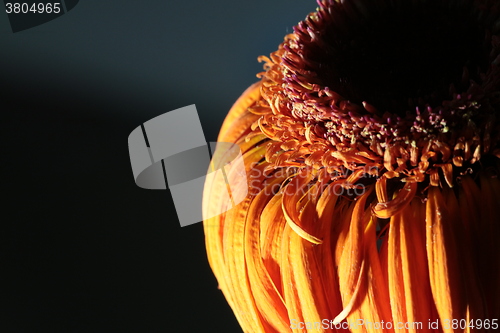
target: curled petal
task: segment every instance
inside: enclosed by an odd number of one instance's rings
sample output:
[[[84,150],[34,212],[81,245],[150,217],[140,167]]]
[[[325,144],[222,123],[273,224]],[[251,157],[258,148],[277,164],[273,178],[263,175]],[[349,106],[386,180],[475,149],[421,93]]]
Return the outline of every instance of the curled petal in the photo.
[[[404,186],[399,192],[393,200],[386,202],[380,202],[374,206],[373,211],[374,215],[380,218],[389,218],[402,210],[405,206],[409,204],[415,195],[417,191],[417,182],[407,182]]]

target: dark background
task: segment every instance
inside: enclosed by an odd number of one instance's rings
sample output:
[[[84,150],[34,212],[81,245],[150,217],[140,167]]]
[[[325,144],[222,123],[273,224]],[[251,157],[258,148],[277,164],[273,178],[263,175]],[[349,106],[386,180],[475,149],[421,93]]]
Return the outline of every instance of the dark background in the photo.
[[[207,264],[201,223],[181,228],[177,219],[169,191],[143,190],[135,185],[128,156],[127,137],[133,129],[153,117],[190,104],[196,104],[207,140],[214,141],[227,110],[246,87],[257,80],[255,76],[262,68],[255,57],[274,51],[292,27],[317,7],[313,0],[236,1],[232,0],[162,1],[86,0],[54,21],[13,34],[2,5],[0,16],[0,166],[1,201],[0,244],[0,332],[241,332]]]

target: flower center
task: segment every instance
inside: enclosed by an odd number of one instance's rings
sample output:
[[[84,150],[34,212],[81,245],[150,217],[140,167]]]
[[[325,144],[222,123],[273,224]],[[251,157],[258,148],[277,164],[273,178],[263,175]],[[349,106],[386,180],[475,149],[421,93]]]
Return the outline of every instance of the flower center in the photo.
[[[383,8],[379,1],[372,2],[361,10],[355,6],[354,1],[344,1],[331,11],[329,17],[320,18],[318,23],[322,25],[320,35],[304,45],[303,56],[308,60],[306,70],[316,73],[322,85],[328,87],[350,101],[360,105],[364,100],[382,112],[389,111],[403,116],[408,110],[415,112],[415,106],[438,106],[445,100],[451,100],[450,87],[452,82],[459,93],[467,90],[470,80],[481,83],[479,72],[487,71],[490,39],[485,39],[485,28],[481,26],[478,13],[468,6],[443,5],[440,1],[423,1],[416,5],[406,1],[398,2],[397,6]]]
[[[360,179],[369,170],[378,169],[373,175],[408,183],[428,183],[432,186],[452,185],[488,154],[500,158],[500,3],[483,0],[390,0],[357,1],[351,0],[321,0],[318,11],[309,15],[266,61],[261,90],[263,99],[253,111],[261,115],[258,124],[259,130],[272,140],[265,157],[273,168],[306,165],[331,174],[340,165],[353,173],[345,176],[349,182]]]

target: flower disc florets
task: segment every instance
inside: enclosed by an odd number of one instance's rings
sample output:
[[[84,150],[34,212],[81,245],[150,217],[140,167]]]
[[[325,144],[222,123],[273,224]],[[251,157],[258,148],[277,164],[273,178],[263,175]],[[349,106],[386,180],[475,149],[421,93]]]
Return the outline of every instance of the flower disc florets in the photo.
[[[311,167],[319,178],[334,180],[344,177],[352,183],[368,175],[433,186],[453,185],[462,174],[473,171],[480,160],[482,167],[497,164],[500,153],[500,6],[492,1],[430,1],[373,1],[369,4],[351,0],[340,1],[323,0],[317,11],[298,24],[295,29],[269,58],[261,57],[265,62],[261,91],[263,98],[251,111],[262,116],[255,127],[271,139],[266,156],[273,168],[305,166]],[[349,173],[339,172],[339,167],[347,169]]]

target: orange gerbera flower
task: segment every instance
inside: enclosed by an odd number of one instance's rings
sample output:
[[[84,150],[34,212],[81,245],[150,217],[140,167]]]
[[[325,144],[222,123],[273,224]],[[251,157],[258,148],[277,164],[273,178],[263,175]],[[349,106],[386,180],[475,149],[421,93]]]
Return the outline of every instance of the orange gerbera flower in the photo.
[[[265,72],[260,73],[261,80],[249,88],[235,104],[224,122],[218,140],[237,143],[243,152],[247,178],[228,172],[229,182],[239,184],[233,191],[249,191],[244,201],[224,214],[204,220],[208,257],[221,289],[245,332],[485,332],[500,329],[500,179],[500,8],[498,2],[486,0],[321,0],[317,10],[300,23],[269,58],[263,57]],[[205,208],[207,213],[224,211],[232,204],[224,193],[227,184],[212,180],[205,186]]]

